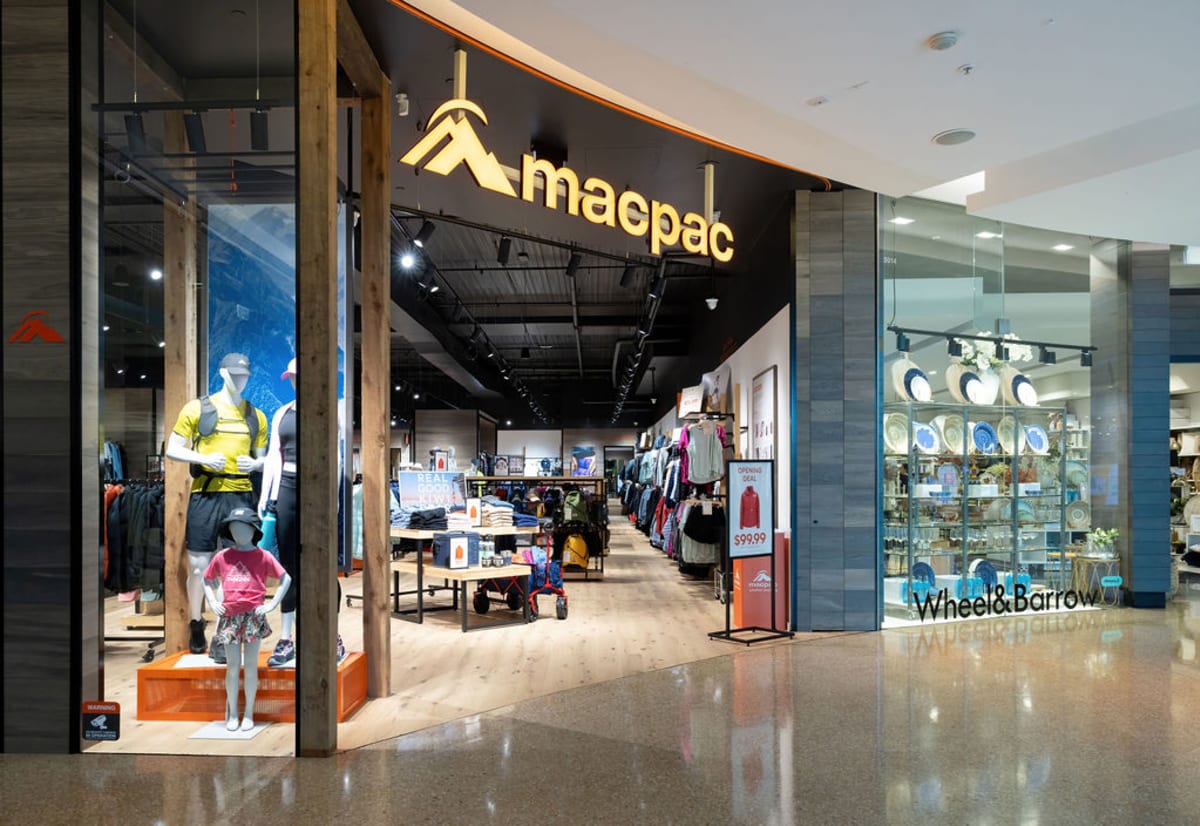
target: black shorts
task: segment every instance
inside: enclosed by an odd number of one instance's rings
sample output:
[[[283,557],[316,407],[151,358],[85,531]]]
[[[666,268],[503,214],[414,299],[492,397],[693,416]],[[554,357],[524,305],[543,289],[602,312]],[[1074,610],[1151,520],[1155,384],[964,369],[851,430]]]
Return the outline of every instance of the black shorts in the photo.
[[[239,507],[256,509],[251,491],[243,492],[217,492],[207,493],[195,492],[190,494],[185,535],[185,548],[190,552],[211,553],[217,551],[219,544],[218,532],[220,524],[229,514],[232,509]]]

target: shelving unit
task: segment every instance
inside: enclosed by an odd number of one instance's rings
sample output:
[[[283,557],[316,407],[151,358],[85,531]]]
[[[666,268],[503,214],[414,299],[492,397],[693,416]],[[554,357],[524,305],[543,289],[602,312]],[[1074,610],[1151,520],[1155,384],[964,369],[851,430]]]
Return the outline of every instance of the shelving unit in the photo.
[[[954,599],[985,595],[985,582],[972,573],[972,563],[986,559],[997,573],[997,582],[1011,592],[1015,581],[1036,589],[1067,581],[1065,549],[1085,530],[1066,530],[1068,497],[1086,499],[1086,479],[1081,480],[1075,464],[1073,484],[1067,478],[1069,454],[1074,450],[1086,450],[1086,436],[1073,445],[1068,435],[1088,431],[1066,431],[1064,409],[905,402],[885,405],[885,441],[883,491],[886,610],[912,616],[933,572],[932,594],[946,587]],[[972,435],[973,423],[988,423],[999,436],[1001,422],[1011,422],[1013,431],[1023,433],[1026,426],[1037,425],[1049,436],[1049,452],[1037,455],[1021,440],[999,439],[991,453],[978,449]],[[932,426],[939,444],[918,447],[918,429],[928,443],[926,425]],[[955,439],[953,444],[944,443],[947,432]],[[898,440],[901,423],[907,439]]]

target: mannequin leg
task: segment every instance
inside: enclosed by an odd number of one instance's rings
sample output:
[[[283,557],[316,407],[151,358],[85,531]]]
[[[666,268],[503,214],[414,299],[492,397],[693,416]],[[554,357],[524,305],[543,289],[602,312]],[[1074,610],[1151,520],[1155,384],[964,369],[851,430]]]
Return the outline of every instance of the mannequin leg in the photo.
[[[294,627],[296,616],[295,611],[281,613],[281,638],[289,640],[293,638]]]
[[[189,603],[189,650],[193,653],[203,653],[207,647],[205,636],[205,622],[202,614],[204,602],[203,579],[204,573],[212,559],[214,553],[195,552],[187,551],[189,569],[186,585]]]
[[[258,661],[261,639],[246,643],[239,647],[244,651],[244,660],[246,664],[244,679],[244,688],[246,700],[245,712],[240,726],[242,731],[249,731],[255,726],[253,714],[258,682]]]
[[[238,727],[238,702],[239,680],[242,658],[242,646],[236,643],[230,643],[226,648],[227,664],[226,681],[226,729],[234,732]],[[247,687],[248,707],[252,707],[252,702],[249,698],[249,687]],[[257,669],[255,669],[255,689],[257,686]],[[249,669],[246,678],[249,680]]]
[[[189,570],[187,581],[187,589],[189,604],[189,619],[198,620],[202,619],[202,613],[204,602],[203,575],[213,557],[213,552],[197,552],[187,551]]]

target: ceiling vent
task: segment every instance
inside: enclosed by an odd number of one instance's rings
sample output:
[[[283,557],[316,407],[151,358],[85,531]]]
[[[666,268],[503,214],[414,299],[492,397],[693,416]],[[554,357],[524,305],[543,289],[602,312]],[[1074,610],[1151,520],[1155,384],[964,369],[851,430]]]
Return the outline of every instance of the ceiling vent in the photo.
[[[929,49],[937,51],[943,51],[951,48],[957,43],[959,36],[958,32],[951,30],[935,33],[926,40],[926,44]]]

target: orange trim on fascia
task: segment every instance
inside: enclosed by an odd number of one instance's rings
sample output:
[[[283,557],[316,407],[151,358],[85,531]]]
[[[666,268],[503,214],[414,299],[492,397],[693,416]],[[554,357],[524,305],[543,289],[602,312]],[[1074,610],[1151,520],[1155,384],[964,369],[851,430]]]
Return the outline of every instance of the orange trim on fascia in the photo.
[[[823,182],[827,191],[832,191],[831,181],[824,176],[779,162],[768,158],[663,122],[625,106],[606,99],[554,77],[545,72],[482,42],[402,0],[389,0],[396,6],[447,34],[523,71],[567,91],[643,122],[713,147],[757,161],[812,177]]]

